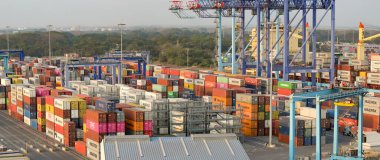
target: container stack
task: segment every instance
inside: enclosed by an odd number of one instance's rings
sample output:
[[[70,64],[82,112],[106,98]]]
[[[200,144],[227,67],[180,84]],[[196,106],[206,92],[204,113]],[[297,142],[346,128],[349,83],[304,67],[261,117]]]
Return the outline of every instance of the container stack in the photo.
[[[346,65],[338,65],[337,72],[337,76],[336,76],[338,81],[341,81],[341,85],[344,87],[349,87],[353,86],[354,80],[355,80],[357,75],[355,71],[354,73],[354,66]]]
[[[161,95],[161,97],[166,98],[167,98],[168,94],[167,96],[167,86],[158,84],[152,84],[152,88],[153,92],[158,93],[162,94]]]
[[[7,100],[7,90],[5,85],[0,85],[0,110],[6,110],[7,108],[7,102],[6,104]]]
[[[278,88],[277,93],[280,95],[284,95],[288,96],[296,92],[295,91],[295,90],[297,86],[297,84],[292,82],[284,81],[279,81],[278,84]]]
[[[64,138],[65,140],[64,133],[64,123],[66,122],[70,122],[71,118],[71,103],[69,99],[65,98],[55,98],[54,101],[54,139],[61,143],[64,143]]]
[[[54,102],[57,97],[55,96],[48,96],[45,98],[46,106],[46,134],[50,137],[54,139],[55,125],[55,111]]]
[[[124,112],[126,125],[126,135],[143,135],[144,117],[144,112],[142,109],[138,108],[123,108],[122,111]]]
[[[24,113],[24,123],[25,123],[33,128],[37,130],[37,110],[36,97],[36,93],[35,89],[31,88],[24,88],[23,91],[23,95],[24,109],[23,107]]]
[[[118,110],[114,112],[116,112],[116,134],[119,135],[125,135],[125,117],[124,112]]]
[[[205,94],[205,80],[201,79],[195,79],[195,86],[194,90],[196,98],[197,97],[203,97]]]
[[[195,87],[194,88],[195,84],[195,83],[194,79],[190,78],[185,78],[184,81],[184,86],[185,90],[190,91],[194,91]],[[174,97],[168,97],[171,98],[176,98]]]
[[[23,93],[23,89],[26,88],[24,85],[17,85],[17,114],[18,112],[17,116],[16,116],[19,121],[24,121],[24,108]]]
[[[75,146],[76,134],[76,127],[74,122],[69,122],[65,121],[64,124],[63,129],[64,135],[63,133],[64,139],[64,145],[68,147],[73,147]]]
[[[107,113],[107,135],[117,135],[117,114],[114,112],[111,112]]]
[[[213,75],[206,75],[205,78],[205,95],[210,96],[214,95],[213,94],[213,89],[217,87],[217,76]]]
[[[229,84],[229,78],[227,77],[222,76],[218,76],[217,79],[217,86],[215,87],[220,88],[228,89],[229,87],[228,88]]]
[[[237,112],[236,115],[242,117],[242,131],[243,135],[248,136],[265,136],[269,135],[270,119],[270,96],[263,96],[251,94],[237,94],[236,103]],[[273,109],[272,114],[272,125],[275,126],[275,122],[279,117],[279,112]],[[273,135],[275,133],[273,129]]]
[[[364,101],[363,123],[363,127],[370,128],[377,131],[380,131],[380,98],[378,97],[364,97],[363,101]]]
[[[233,90],[222,88],[214,88],[212,94],[212,104],[219,105],[221,106],[224,111],[232,111],[233,107],[232,109]],[[224,84],[222,85],[226,85],[228,84]]]
[[[99,159],[100,155],[100,143],[104,136],[107,132],[107,113],[102,111],[92,109],[88,109],[86,110],[85,121],[86,125],[84,135],[86,143],[87,151],[87,156],[91,159]]]
[[[146,75],[145,73],[146,77],[148,77],[153,76],[154,68],[154,66],[147,65],[146,68]]]
[[[46,132],[46,101],[45,97],[37,97],[37,121],[38,125],[37,127],[38,131],[42,132]]]

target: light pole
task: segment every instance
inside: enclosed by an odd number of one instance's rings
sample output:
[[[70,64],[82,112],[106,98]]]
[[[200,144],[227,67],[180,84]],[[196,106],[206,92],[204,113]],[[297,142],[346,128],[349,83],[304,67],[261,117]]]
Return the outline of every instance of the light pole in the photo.
[[[119,24],[118,25],[120,29],[120,38],[121,36],[120,49],[121,55],[120,59],[121,63],[123,59],[123,26],[124,26],[126,25],[121,23]]]
[[[186,48],[187,52],[187,69],[189,66],[189,54],[188,56],[189,52],[189,48]]]
[[[9,38],[9,32],[10,26],[6,26],[7,30],[6,38],[7,40],[7,47],[8,51],[10,51],[10,47]]]
[[[49,42],[49,60],[51,60],[51,29],[52,25],[49,25],[47,26],[48,28]]]

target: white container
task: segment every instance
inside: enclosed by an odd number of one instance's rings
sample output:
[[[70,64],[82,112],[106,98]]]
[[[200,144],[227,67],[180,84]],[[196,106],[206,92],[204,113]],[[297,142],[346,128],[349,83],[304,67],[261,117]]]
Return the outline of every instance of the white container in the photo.
[[[317,112],[315,108],[303,107],[301,107],[300,110],[300,115],[303,116],[312,118],[316,118],[317,114]],[[321,119],[326,119],[326,115],[327,111],[322,109],[321,112]]]
[[[368,80],[369,79],[380,80],[380,73],[367,73]]]
[[[151,99],[155,100],[162,99],[162,94],[151,92],[145,92],[145,99]],[[174,91],[174,86],[173,89]]]
[[[373,80],[375,79],[367,79],[367,83],[369,84],[380,85],[380,80],[379,79]]]
[[[362,113],[370,115],[380,116],[380,107],[366,106],[364,106],[364,112]]]
[[[25,116],[24,116],[23,120],[24,118],[24,123],[30,126],[31,124],[30,118],[29,118]]]
[[[100,149],[99,143],[90,139],[86,138],[86,144],[87,148],[92,150],[99,151]]]
[[[71,110],[71,118],[79,118],[79,114],[78,110]]]
[[[244,80],[235,78],[229,78],[229,84],[232,85],[239,86],[243,86],[244,84]]]
[[[146,86],[146,80],[139,80],[141,79],[137,80],[137,85],[140,86]]]
[[[194,84],[194,79],[185,78],[184,81],[185,82],[183,83]]]
[[[47,127],[46,128],[46,135],[50,137],[51,138],[55,138],[54,135],[55,134],[53,129],[51,129]]]
[[[64,122],[63,118],[56,115],[54,117],[54,123],[58,125],[63,127],[64,123]]]
[[[21,115],[25,114],[23,112],[23,108],[18,106],[17,107],[17,113]]]
[[[357,54],[358,53],[343,53],[343,56],[349,58],[356,58]]]
[[[364,107],[380,107],[380,98],[376,97],[364,97],[363,99],[363,103]]]
[[[195,85],[202,86],[206,85],[205,84],[204,80],[202,79],[195,79]]]
[[[60,109],[63,110],[68,110],[72,109],[70,107],[70,100],[62,98],[56,98],[58,99],[54,99],[54,105],[55,107]]]
[[[64,143],[64,137],[61,133],[55,132],[54,133],[54,139],[59,142],[62,143]]]
[[[23,96],[22,91],[21,93],[17,93],[17,100],[22,101],[23,101]]]
[[[91,160],[100,160],[100,156],[101,156],[99,151],[96,151],[91,149],[87,149],[87,155],[86,153],[88,159],[89,158]]]
[[[46,113],[46,119],[51,122],[55,122],[55,115],[53,113],[47,112]]]
[[[11,85],[11,80],[6,78],[2,78],[1,80],[1,84],[6,86]]]
[[[23,90],[23,95],[24,95],[28,97],[36,97],[36,93],[35,89],[30,88],[26,88],[24,89]]]
[[[203,96],[202,99],[204,102],[208,103],[212,103],[212,96]]]

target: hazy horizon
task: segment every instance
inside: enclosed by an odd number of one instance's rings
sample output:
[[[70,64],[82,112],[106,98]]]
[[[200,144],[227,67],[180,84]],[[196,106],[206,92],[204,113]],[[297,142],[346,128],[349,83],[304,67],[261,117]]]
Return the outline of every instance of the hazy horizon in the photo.
[[[81,26],[94,27],[115,26],[119,23],[125,23],[129,27],[161,27],[165,28],[170,27],[204,27],[211,28],[216,27],[212,19],[179,19],[168,10],[170,4],[168,0],[101,0],[66,0],[62,1],[52,0],[2,0],[3,12],[0,17],[3,22],[1,28],[5,28],[5,26],[10,26],[14,28],[28,27],[29,28],[43,28],[50,24],[56,27],[62,27]],[[356,29],[360,21],[373,28],[380,28],[380,22],[374,13],[380,5],[380,1],[368,0],[363,0],[359,3],[354,0],[337,0],[336,5],[336,24],[337,28],[351,28]],[[330,14],[327,14],[326,19],[322,22],[321,27],[326,28],[330,22]],[[223,23],[225,27],[231,26],[230,18],[224,18]],[[318,19],[322,16],[322,11],[318,11],[320,12]],[[250,19],[249,13],[247,19]]]

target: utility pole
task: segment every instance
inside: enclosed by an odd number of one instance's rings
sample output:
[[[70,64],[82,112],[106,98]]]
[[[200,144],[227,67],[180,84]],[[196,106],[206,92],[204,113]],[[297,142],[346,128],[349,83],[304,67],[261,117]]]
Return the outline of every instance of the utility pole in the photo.
[[[49,60],[51,60],[51,29],[52,25],[48,25],[48,29],[49,39]]]
[[[120,46],[120,53],[121,51],[120,55],[121,53],[120,62],[122,62],[123,58],[123,26],[124,26],[126,25],[121,23],[119,24],[118,25],[120,29],[120,35],[121,39]]]
[[[186,48],[187,52],[187,69],[189,66],[189,54],[188,56],[189,52],[189,48]]]
[[[7,40],[7,47],[8,51],[10,51],[10,47],[9,38],[9,32],[10,26],[6,26],[7,30],[6,38]]]

